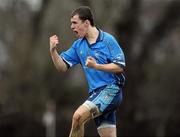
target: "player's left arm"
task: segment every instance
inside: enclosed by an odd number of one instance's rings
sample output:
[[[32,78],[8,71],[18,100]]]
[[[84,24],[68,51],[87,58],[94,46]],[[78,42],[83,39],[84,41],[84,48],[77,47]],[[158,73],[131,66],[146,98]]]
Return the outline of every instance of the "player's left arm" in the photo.
[[[121,48],[120,47],[120,46],[114,37],[110,37],[105,43],[109,51],[110,58],[109,56],[109,58],[110,62],[106,64],[98,64],[94,58],[92,57],[87,57],[86,64],[86,66],[92,68],[103,71],[111,72],[116,73],[120,73],[124,71],[125,65],[125,59],[124,54]]]
[[[122,67],[119,65],[114,63],[104,64],[98,64],[94,58],[90,56],[88,58],[87,56],[86,65],[87,67],[92,68],[103,71],[111,72],[116,73],[120,73],[124,71],[123,67]]]

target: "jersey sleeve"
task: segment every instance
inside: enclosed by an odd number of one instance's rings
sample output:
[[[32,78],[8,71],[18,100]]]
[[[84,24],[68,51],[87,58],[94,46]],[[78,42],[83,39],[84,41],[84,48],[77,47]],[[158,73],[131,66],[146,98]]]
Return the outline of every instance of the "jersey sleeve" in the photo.
[[[110,39],[106,42],[108,47],[108,49],[110,53],[111,62],[116,64],[123,68],[125,68],[126,64],[125,63],[125,57],[123,52],[120,46],[116,40],[114,40],[116,39],[112,37],[111,39]]]
[[[80,61],[76,51],[76,45],[77,44],[73,43],[72,47],[67,50],[67,51],[60,53],[60,55],[65,62],[71,67],[79,63],[80,63]]]

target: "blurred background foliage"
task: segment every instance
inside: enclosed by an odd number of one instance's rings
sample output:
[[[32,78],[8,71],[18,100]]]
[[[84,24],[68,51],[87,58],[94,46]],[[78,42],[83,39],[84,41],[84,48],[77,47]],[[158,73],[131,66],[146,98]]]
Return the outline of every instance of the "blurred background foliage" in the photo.
[[[87,5],[91,7],[95,15],[95,20],[97,27],[114,35],[121,44],[121,46],[125,53],[127,66],[126,69],[126,84],[124,88],[124,100],[117,112],[117,118],[118,124],[117,128],[118,136],[155,136],[159,137],[170,136],[180,136],[180,126],[180,93],[179,75],[180,73],[180,45],[180,0],[0,0],[0,136],[10,136],[14,137],[21,136],[45,136],[45,126],[43,125],[42,118],[46,108],[46,103],[50,100],[56,104],[56,136],[68,136],[71,124],[71,118],[76,108],[86,99],[88,95],[86,91],[88,87],[82,70],[79,65],[65,73],[58,73],[53,64],[49,52],[49,37],[56,33],[60,38],[59,52],[68,49],[76,38],[74,36],[70,28],[70,15],[72,10],[82,5]],[[86,136],[98,136],[96,130],[94,123],[92,121],[86,125]]]

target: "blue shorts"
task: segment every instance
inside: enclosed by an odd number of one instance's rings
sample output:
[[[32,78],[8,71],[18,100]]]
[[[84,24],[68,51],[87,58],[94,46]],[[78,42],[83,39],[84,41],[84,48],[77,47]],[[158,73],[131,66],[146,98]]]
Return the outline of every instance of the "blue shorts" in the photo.
[[[115,84],[109,84],[111,85],[104,86],[95,90],[94,91],[90,93],[90,97],[87,99],[87,103],[88,102],[95,104],[98,108],[101,114],[100,116],[94,118],[97,128],[104,127],[115,126],[116,124],[116,117],[115,113],[117,108],[120,104],[122,100],[122,88]]]

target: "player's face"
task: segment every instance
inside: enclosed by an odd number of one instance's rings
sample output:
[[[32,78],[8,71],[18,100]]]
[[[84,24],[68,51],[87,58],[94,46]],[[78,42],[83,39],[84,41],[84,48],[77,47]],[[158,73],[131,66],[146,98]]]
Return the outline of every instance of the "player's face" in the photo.
[[[88,24],[87,20],[85,21],[80,20],[78,15],[76,15],[72,17],[71,20],[71,28],[75,34],[78,38],[82,38],[85,37],[85,36],[87,32]]]

